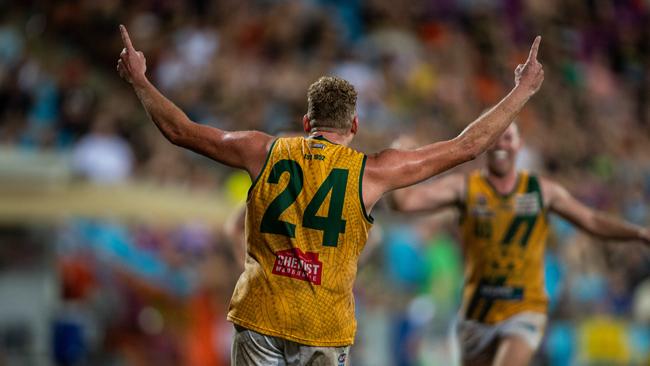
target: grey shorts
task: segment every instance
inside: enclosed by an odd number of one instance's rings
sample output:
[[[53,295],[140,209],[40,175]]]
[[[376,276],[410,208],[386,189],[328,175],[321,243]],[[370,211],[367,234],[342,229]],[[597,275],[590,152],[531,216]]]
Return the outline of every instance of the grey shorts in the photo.
[[[457,324],[456,330],[462,357],[465,359],[471,359],[476,357],[482,352],[494,341],[498,338],[509,335],[519,337],[527,343],[532,350],[536,350],[539,346],[542,340],[547,320],[547,315],[540,313],[526,311],[513,316],[499,323],[490,325],[481,323],[474,321],[460,319]]]
[[[235,326],[235,334],[233,340],[231,355],[231,366],[349,366],[348,362],[350,346],[340,347],[317,347],[304,345],[276,337],[264,335],[239,326]]]

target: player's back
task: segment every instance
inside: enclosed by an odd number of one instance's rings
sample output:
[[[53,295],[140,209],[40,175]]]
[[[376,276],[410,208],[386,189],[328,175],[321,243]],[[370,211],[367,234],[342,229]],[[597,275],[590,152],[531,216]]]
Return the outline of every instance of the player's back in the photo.
[[[247,251],[245,269],[238,282],[232,299],[228,318],[235,323],[261,333],[284,338],[308,345],[323,346],[350,345],[353,341],[356,325],[354,317],[354,303],[352,288],[356,273],[357,259],[366,241],[373,219],[366,214],[362,199],[361,186],[366,156],[348,147],[332,143],[321,137],[278,138],[272,145],[265,165],[249,192],[246,219]]]
[[[467,193],[461,226],[465,255],[465,285],[463,299],[462,315],[466,318],[494,324],[522,311],[546,312],[547,298],[544,287],[544,272],[543,265],[545,245],[548,228],[547,215],[538,178],[526,172],[520,172],[515,186],[512,192],[506,195],[499,194],[481,172],[477,171],[469,175],[467,182]]]

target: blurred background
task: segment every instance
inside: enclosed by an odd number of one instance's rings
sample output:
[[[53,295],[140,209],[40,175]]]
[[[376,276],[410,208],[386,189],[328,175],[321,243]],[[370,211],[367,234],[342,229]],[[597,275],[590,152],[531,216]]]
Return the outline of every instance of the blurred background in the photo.
[[[641,225],[650,224],[650,2],[646,0],[429,0],[233,0],[225,1],[137,0],[4,1],[0,1],[0,365],[228,365],[232,326],[224,319],[231,293],[241,269],[242,243],[236,236],[237,216],[251,180],[245,175],[167,143],[146,116],[130,87],[118,77],[114,67],[122,47],[117,25],[126,24],[136,47],[147,55],[149,78],[195,121],[227,129],[259,129],[273,134],[297,130],[306,108],[306,87],[323,74],[345,77],[357,87],[361,130],[353,146],[369,154],[387,146],[401,134],[410,134],[421,143],[450,138],[511,89],[515,65],[525,60],[534,35],[543,35],[539,58],[545,67],[546,83],[517,119],[526,143],[518,164],[562,182],[583,202]],[[459,300],[462,271],[455,212],[415,219],[394,215],[380,204],[376,209],[375,243],[366,250],[356,284],[358,334],[351,355],[353,365],[455,365],[457,356],[451,330]],[[551,300],[550,324],[534,365],[648,365],[650,361],[650,255],[639,245],[597,241],[555,217],[546,257],[547,286]],[[457,168],[464,171],[481,166],[481,160]]]

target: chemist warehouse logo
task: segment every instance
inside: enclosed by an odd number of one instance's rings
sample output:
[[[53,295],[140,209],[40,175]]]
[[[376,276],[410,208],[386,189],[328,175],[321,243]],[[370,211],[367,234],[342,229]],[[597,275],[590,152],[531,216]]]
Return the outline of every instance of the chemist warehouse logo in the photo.
[[[272,273],[278,275],[306,281],[310,282],[316,285],[321,285],[322,267],[322,262],[318,261],[319,254],[311,252],[303,253],[299,248],[293,248],[276,252],[276,259],[273,268]]]

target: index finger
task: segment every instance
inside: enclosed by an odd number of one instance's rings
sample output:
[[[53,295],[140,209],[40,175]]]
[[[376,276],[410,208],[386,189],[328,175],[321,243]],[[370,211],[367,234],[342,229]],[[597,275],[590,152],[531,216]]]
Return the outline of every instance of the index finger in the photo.
[[[540,42],[541,42],[541,36],[538,35],[535,39],[530,50],[528,60],[536,60]]]
[[[121,35],[122,40],[125,47],[129,51],[135,51],[134,47],[133,46],[128,33],[125,26],[124,25],[120,25],[119,27]]]

